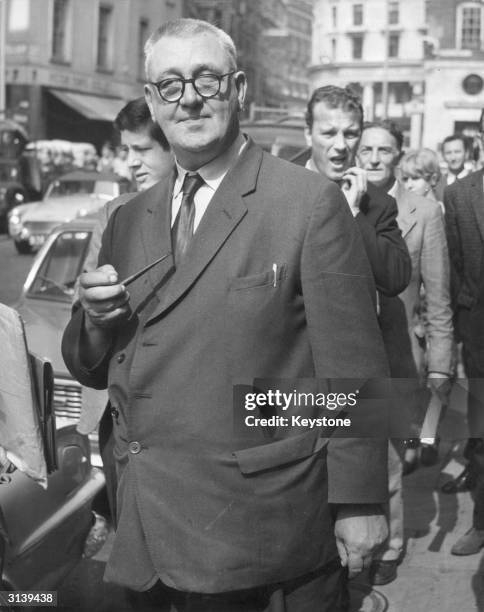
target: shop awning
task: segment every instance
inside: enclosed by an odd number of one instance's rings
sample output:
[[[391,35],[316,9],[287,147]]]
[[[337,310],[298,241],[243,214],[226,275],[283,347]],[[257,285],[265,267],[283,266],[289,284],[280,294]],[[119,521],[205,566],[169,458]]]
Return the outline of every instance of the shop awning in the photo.
[[[49,88],[49,92],[62,102],[74,110],[88,119],[112,122],[118,113],[125,104],[124,100],[117,98],[111,98],[100,96],[62,90],[53,88]]]

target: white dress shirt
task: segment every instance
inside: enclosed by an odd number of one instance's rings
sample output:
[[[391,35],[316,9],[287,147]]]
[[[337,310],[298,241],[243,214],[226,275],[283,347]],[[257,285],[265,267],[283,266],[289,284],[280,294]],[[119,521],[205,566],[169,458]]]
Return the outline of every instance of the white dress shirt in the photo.
[[[235,163],[246,144],[246,138],[240,133],[229,148],[216,158],[200,168],[197,171],[204,181],[204,183],[197,191],[194,197],[195,211],[194,226],[193,230],[195,232],[212,198],[228,171]],[[172,203],[171,224],[172,228],[180,208],[183,195],[182,188],[185,177],[188,171],[181,167],[179,163],[175,160],[177,175],[174,186]]]

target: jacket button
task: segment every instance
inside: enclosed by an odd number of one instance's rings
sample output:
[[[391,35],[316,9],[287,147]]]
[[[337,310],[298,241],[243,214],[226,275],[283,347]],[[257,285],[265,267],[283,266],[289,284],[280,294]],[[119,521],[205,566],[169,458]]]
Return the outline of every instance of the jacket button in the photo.
[[[125,353],[120,353],[117,357],[117,361],[120,365],[125,359]]]
[[[133,441],[129,443],[129,452],[133,454],[138,454],[141,450],[141,444],[137,441]]]

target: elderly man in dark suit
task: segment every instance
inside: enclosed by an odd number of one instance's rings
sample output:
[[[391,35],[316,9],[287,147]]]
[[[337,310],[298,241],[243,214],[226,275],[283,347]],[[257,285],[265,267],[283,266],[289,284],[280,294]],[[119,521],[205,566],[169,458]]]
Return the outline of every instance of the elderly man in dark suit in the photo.
[[[380,505],[387,500],[386,439],[327,437],[306,425],[290,428],[245,427],[244,389],[251,389],[256,379],[275,379],[327,387],[326,378],[373,378],[387,375],[387,364],[375,313],[375,288],[360,236],[340,190],[331,181],[266,154],[239,132],[238,113],[244,102],[247,78],[237,69],[234,43],[224,32],[205,22],[182,19],[162,25],[146,44],[147,76],[146,95],[152,114],[164,132],[177,159],[173,174],[114,212],[105,231],[97,270],[81,276],[80,305],[64,334],[63,353],[70,370],[83,384],[108,388],[115,419],[115,454],[119,470],[118,527],[105,578],[151,594],[160,609],[192,612],[237,611],[333,612],[346,609],[341,599],[345,571],[354,576],[371,562],[371,552],[386,538],[386,524]],[[122,280],[165,254],[166,258],[125,288]],[[315,410],[310,406],[299,410],[309,417]]]
[[[444,204],[446,212],[446,225],[451,265],[451,281],[456,337],[462,342],[465,373],[469,380],[467,414],[469,439],[464,453],[470,464],[455,483],[455,488],[465,485],[471,480],[475,485],[473,525],[454,545],[450,552],[457,555],[476,554],[484,545],[484,324],[484,191],[483,187],[484,170],[482,169],[448,186],[444,193]]]

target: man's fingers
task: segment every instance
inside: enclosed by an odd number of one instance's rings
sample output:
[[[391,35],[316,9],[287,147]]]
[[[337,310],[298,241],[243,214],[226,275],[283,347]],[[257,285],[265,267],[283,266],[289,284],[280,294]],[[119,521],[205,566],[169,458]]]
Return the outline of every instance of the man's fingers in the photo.
[[[126,306],[104,313],[89,309],[86,310],[86,314],[95,326],[103,328],[110,328],[118,325],[120,321],[127,319],[132,312],[128,304]]]
[[[340,558],[342,567],[346,567],[348,563],[348,557],[347,553],[346,548],[343,542],[337,538],[336,541],[337,548]]]
[[[362,572],[364,567],[363,557],[359,554],[351,551],[348,554],[348,572],[349,578],[356,576]]]
[[[81,287],[87,288],[108,285],[112,285],[118,283],[118,276],[116,271],[112,265],[105,265],[93,271],[82,273],[79,280]]]

